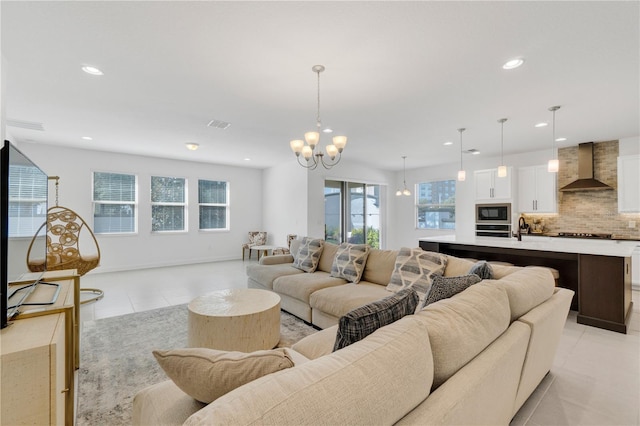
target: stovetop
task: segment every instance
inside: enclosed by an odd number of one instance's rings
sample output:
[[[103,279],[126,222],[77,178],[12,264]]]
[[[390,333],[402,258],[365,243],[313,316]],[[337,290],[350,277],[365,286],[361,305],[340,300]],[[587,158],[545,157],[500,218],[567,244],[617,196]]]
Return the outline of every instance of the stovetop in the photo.
[[[573,232],[558,232],[558,237],[573,238],[582,238],[603,239],[612,239],[612,234],[598,233]]]

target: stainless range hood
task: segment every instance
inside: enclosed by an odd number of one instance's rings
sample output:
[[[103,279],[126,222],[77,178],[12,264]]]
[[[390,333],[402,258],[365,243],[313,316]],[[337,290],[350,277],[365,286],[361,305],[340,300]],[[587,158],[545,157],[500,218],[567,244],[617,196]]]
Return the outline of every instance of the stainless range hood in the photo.
[[[613,188],[600,181],[596,180],[594,176],[593,142],[579,144],[578,149],[578,179],[560,189],[560,191],[576,191],[599,190],[612,190]]]

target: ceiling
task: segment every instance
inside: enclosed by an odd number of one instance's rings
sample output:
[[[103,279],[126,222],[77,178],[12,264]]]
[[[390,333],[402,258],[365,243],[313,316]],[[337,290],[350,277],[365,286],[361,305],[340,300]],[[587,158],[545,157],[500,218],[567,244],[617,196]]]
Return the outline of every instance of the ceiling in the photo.
[[[640,135],[639,2],[543,2],[539,1],[489,2],[228,2],[4,1],[0,2],[4,92],[8,133],[13,140],[250,167],[265,168],[294,160],[288,142],[315,128],[317,78],[311,67],[317,63],[327,67],[320,79],[322,123],[349,138],[343,157],[382,170],[402,170],[402,156],[407,155],[407,169],[460,161],[459,127],[465,127],[463,149],[477,148],[483,155],[500,155],[500,118],[509,118],[504,125],[505,155],[552,148],[552,127],[534,128],[534,123],[551,121],[550,106],[561,105],[556,114],[556,137],[566,137],[559,147]],[[502,64],[516,56],[526,59],[523,67],[503,71]],[[80,70],[84,64],[102,69],[104,76],[92,76]],[[226,130],[206,126],[213,119],[232,123]],[[43,130],[26,129],[12,121],[42,124]],[[184,148],[187,141],[200,144],[199,151]],[[322,147],[329,137],[322,135]]]

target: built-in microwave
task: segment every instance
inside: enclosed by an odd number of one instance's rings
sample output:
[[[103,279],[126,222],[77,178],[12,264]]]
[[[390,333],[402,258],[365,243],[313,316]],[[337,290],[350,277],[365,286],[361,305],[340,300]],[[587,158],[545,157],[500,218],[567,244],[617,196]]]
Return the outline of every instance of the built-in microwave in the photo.
[[[488,223],[499,224],[511,224],[511,203],[503,203],[501,204],[476,204],[476,224],[484,224]]]

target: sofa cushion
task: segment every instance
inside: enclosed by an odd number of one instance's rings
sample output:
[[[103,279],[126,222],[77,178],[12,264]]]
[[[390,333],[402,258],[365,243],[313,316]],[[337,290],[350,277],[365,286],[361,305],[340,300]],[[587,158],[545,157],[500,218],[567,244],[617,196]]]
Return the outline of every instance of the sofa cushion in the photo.
[[[369,245],[363,244],[342,243],[338,248],[335,256],[331,271],[331,276],[342,278],[354,283],[358,283],[362,276],[370,249]]]
[[[505,290],[510,304],[510,315],[511,321],[514,321],[535,307],[544,302],[552,296],[555,288],[555,281],[551,272],[546,268],[542,267],[528,266],[529,267],[520,268],[514,272],[498,280],[485,280],[483,284],[496,286]]]
[[[468,274],[470,269],[474,264],[476,262],[450,255],[446,255],[447,259],[447,264],[443,275],[448,277],[451,276],[458,276]]]
[[[286,295],[309,304],[309,297],[314,292],[324,288],[337,286],[347,284],[344,279],[332,277],[326,272],[317,271],[312,274],[306,274],[283,276],[274,280],[273,289],[277,293]]]
[[[227,424],[301,425],[306,424],[348,425],[394,424],[428,396],[432,380],[433,366],[426,324],[412,316],[408,316],[388,326],[380,329],[361,341],[341,350],[298,366],[263,377],[226,394],[190,417],[184,424],[188,426],[198,425]]]
[[[287,368],[293,367],[294,364],[284,348],[271,350],[265,350],[249,353],[222,351],[205,348],[188,348],[166,351],[153,351],[154,356],[169,378],[184,392],[200,402],[208,403],[236,388],[265,375]]]
[[[382,286],[361,281],[359,284],[347,284],[323,289],[315,292],[310,295],[309,302],[311,308],[318,310],[338,318],[344,315],[348,312],[356,308],[375,301],[379,300],[392,294]]]
[[[291,263],[284,263],[286,264],[266,265],[254,264],[246,266],[246,271],[248,278],[256,282],[265,288],[273,291],[273,286],[274,280],[282,276],[303,274],[304,272],[299,269],[293,267]]]
[[[385,286],[390,282],[396,259],[398,252],[397,250],[389,250],[371,249],[368,256],[364,271],[362,276],[362,280],[373,283]]]
[[[504,289],[479,283],[449,299],[445,299],[427,306],[415,315],[427,323],[434,361],[434,378],[433,389],[437,388],[483,350],[505,331],[510,323],[510,315],[509,300]]]
[[[149,386],[137,392],[133,399],[132,410],[132,425],[142,425],[165,426],[181,425],[193,414],[207,405],[198,401],[186,394],[170,380],[165,381]]]
[[[403,247],[398,253],[390,282],[387,286],[387,290],[396,292],[408,287],[412,287],[418,295],[422,303],[430,289],[433,275],[442,275],[446,267],[447,257],[439,253],[421,250],[421,248],[414,248],[414,249]]]
[[[430,290],[424,302],[423,307],[443,299],[449,298],[463,291],[472,285],[481,281],[480,276],[473,274],[465,275],[453,277],[444,277],[436,275],[433,278],[433,282]]]
[[[320,239],[315,239],[308,237],[304,237],[301,242],[300,246],[294,258],[293,266],[306,272],[313,272],[316,270],[323,248],[324,240]]]
[[[482,279],[493,279],[493,271],[492,267],[488,262],[484,261],[478,261],[469,269],[468,274],[474,274],[478,276]]]
[[[349,312],[340,318],[334,346],[333,350],[335,351],[361,340],[378,329],[394,322],[407,315],[414,313],[418,304],[418,297],[415,291],[411,288],[407,288],[395,294],[375,302],[360,307]]]
[[[319,262],[317,270],[325,272],[330,273],[332,268],[335,256],[337,252],[339,246],[335,244],[325,241],[322,253]]]
[[[298,353],[309,359],[315,359],[329,354],[333,352],[333,348],[335,343],[338,325],[334,325],[305,337],[292,345],[292,350]]]

